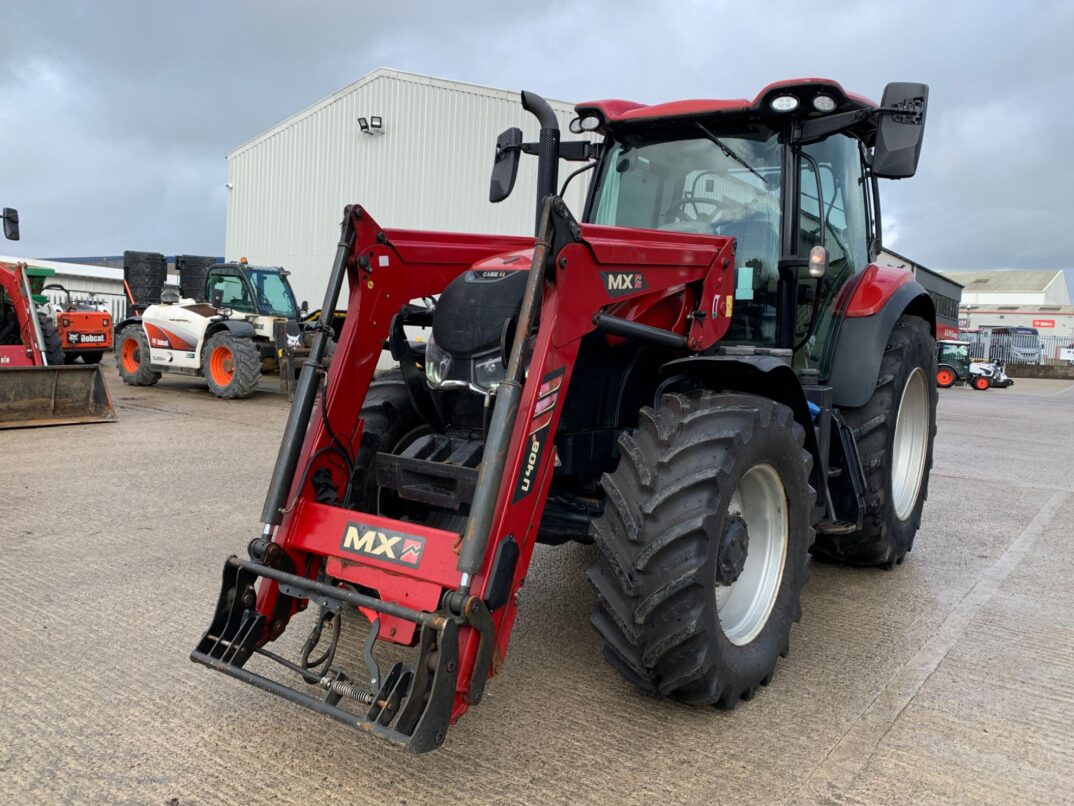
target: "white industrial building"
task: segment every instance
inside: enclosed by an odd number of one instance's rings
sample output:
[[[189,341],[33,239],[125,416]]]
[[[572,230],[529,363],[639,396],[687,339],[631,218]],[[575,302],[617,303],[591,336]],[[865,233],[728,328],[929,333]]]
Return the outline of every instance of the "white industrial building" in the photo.
[[[291,281],[299,301],[308,300],[312,308],[320,305],[338,241],[343,207],[358,202],[384,227],[505,234],[531,234],[535,223],[536,157],[523,156],[513,196],[498,205],[488,202],[489,182],[497,134],[513,125],[522,128],[527,142],[538,139],[538,122],[521,108],[519,93],[380,68],[229,152],[225,257],[231,261],[245,255],[251,263],[280,265],[292,272]],[[573,181],[565,199],[580,217],[589,175],[584,174]],[[574,114],[572,104],[549,100],[559,119],[564,138],[572,137],[567,127]],[[580,164],[562,163],[561,181]]]
[[[108,268],[87,264],[0,255],[0,263],[10,263],[25,262],[29,266],[35,268],[50,269],[56,273],[46,280],[46,284],[59,284],[71,292],[72,299],[78,301],[91,300],[107,307],[117,321],[122,318],[126,310],[122,269]],[[46,290],[45,294],[53,304],[60,304],[66,303],[66,295],[60,290]]]
[[[1035,328],[1042,337],[1054,337],[1063,342],[1062,347],[1074,336],[1074,312],[1066,273],[1062,270],[994,270],[969,272],[944,272],[945,276],[964,285],[959,314],[961,330],[972,332],[994,327],[1012,327]]]
[[[944,275],[963,285],[962,305],[981,305],[985,306],[1006,305],[1071,305],[1071,299],[1064,271],[1060,270],[992,270],[988,271],[946,271]]]

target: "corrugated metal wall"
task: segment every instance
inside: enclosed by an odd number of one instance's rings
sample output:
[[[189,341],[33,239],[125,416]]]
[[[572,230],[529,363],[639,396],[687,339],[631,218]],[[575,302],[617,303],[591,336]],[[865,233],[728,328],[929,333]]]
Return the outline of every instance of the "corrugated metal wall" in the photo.
[[[228,154],[229,191],[225,253],[229,261],[246,255],[252,263],[280,264],[293,272],[291,279],[297,297],[319,307],[339,236],[339,224],[344,204],[361,202],[382,226],[502,234],[531,234],[535,202],[536,158],[524,156],[513,196],[497,206],[488,203],[488,186],[496,136],[507,127],[520,126],[528,141],[537,139],[537,121],[522,110],[518,94],[385,70],[380,70]],[[580,217],[588,173],[573,181],[566,200]],[[357,117],[383,116],[385,135],[362,135]],[[554,103],[565,138],[573,110],[568,104]],[[563,163],[561,180],[581,163]]]

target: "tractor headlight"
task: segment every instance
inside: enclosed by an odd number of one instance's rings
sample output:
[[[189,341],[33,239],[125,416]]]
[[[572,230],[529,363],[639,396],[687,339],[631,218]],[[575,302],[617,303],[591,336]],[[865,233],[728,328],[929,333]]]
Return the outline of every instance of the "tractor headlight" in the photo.
[[[437,387],[445,380],[450,372],[452,364],[452,356],[438,347],[430,334],[425,354],[425,368],[427,380],[430,386]]]
[[[781,95],[772,99],[770,103],[770,108],[777,113],[784,113],[791,112],[798,108],[799,104],[799,100],[796,96],[790,95]]]
[[[821,94],[814,97],[812,103],[815,110],[822,113],[829,113],[834,111],[837,106],[835,99],[830,96]]]
[[[506,375],[506,369],[500,351],[496,351],[482,356],[475,356],[473,360],[473,381],[475,385],[483,389],[491,390],[497,387],[504,379]]]

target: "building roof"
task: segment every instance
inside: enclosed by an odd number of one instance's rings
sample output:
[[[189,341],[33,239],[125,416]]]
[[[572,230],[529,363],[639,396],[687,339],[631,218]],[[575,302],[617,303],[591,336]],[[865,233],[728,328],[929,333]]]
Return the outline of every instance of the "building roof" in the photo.
[[[1058,279],[1062,280],[1065,273],[1061,270],[1028,271],[1024,270],[992,270],[990,271],[943,271],[943,275],[963,285],[967,293],[1023,293],[1042,292]]]
[[[285,129],[327,107],[342,98],[379,79],[391,79],[411,82],[451,90],[468,92],[475,95],[506,100],[518,100],[520,92],[433,77],[385,67],[380,67],[302,110],[288,117],[230,151],[226,156],[229,159]],[[547,101],[554,107],[558,106],[573,109],[573,103],[548,98]]]
[[[977,314],[988,313],[1008,313],[1015,314],[1019,313],[1034,314],[1053,314],[1067,316],[1074,316],[1074,305],[1019,305],[981,304],[961,304],[960,309]]]
[[[122,269],[109,268],[66,261],[51,260],[21,257],[9,257],[0,255],[0,262],[6,262],[10,263],[23,262],[32,267],[53,269],[58,274],[96,279],[123,281],[123,273]]]

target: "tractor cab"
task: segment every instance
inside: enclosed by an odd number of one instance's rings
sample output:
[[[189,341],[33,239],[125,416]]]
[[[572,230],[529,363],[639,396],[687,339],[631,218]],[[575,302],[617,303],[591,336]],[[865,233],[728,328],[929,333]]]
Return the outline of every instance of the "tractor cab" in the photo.
[[[915,173],[922,141],[928,93],[924,84],[889,83],[880,104],[844,90],[836,81],[805,79],[772,83],[752,100],[685,100],[650,106],[622,100],[604,100],[578,104],[571,131],[604,137],[603,142],[557,142],[561,158],[591,162],[594,175],[582,220],[590,224],[733,237],[736,242],[732,299],[720,302],[732,317],[724,343],[794,350],[795,367],[828,376],[840,322],[837,303],[841,291],[876,259],[882,246],[878,178],[906,179]],[[518,130],[507,130],[498,139],[490,199],[498,202],[511,191],[519,153],[537,153],[537,144],[523,144]]]
[[[970,376],[970,360],[969,351],[971,343],[967,341],[949,340],[939,340],[937,344],[938,356],[937,354],[938,377],[941,387],[944,383],[941,376],[944,371],[955,373],[956,379],[964,380]]]

